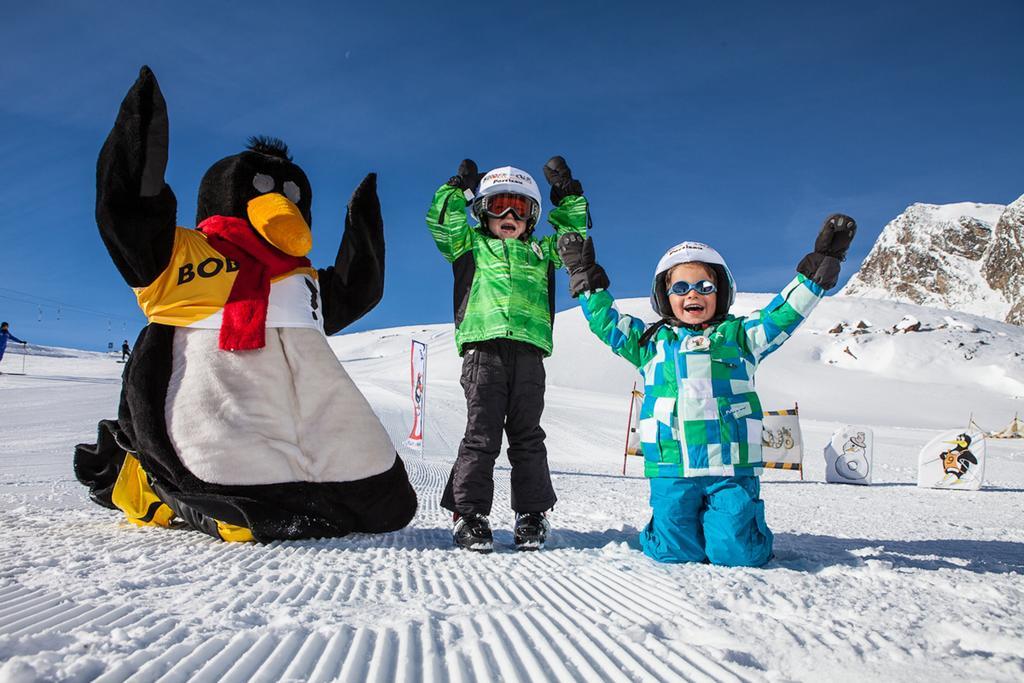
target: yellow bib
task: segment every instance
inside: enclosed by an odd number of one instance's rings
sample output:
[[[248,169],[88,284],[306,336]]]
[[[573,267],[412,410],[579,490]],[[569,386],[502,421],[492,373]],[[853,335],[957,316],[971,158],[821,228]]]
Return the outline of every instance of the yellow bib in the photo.
[[[222,310],[227,301],[238,272],[239,265],[210,246],[204,234],[196,230],[177,227],[171,259],[164,271],[149,286],[133,289],[140,307],[150,322],[180,327],[220,328]],[[306,327],[323,329],[317,270],[303,267],[272,278],[266,327]]]

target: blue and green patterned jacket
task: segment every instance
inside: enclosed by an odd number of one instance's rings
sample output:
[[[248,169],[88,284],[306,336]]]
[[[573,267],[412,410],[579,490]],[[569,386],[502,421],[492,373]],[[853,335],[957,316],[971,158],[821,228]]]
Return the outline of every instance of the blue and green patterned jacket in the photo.
[[[799,273],[765,308],[746,317],[729,316],[713,326],[699,331],[665,325],[644,345],[639,344],[647,325],[642,321],[619,312],[610,293],[601,289],[579,297],[591,330],[617,354],[637,367],[644,379],[644,396],[639,423],[646,477],[730,476],[743,473],[759,474],[762,460],[761,443],[762,406],[754,387],[754,373],[760,361],[777,348],[796,330],[825,294],[822,287]]]

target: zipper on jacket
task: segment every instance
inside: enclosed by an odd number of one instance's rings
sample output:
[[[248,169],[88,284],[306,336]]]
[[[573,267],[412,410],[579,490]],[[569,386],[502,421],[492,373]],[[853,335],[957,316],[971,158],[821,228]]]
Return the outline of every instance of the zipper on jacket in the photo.
[[[725,365],[730,368],[735,368],[739,367],[738,364],[727,361],[722,359],[712,358],[712,362],[716,362]]]
[[[438,219],[438,223],[442,225],[444,224],[444,220],[447,208],[451,195],[450,195],[445,198],[440,211]]]
[[[674,412],[678,427],[679,436],[678,441],[680,453],[679,471],[684,478],[690,467],[685,440],[684,417],[681,413],[683,400],[680,360],[682,345],[679,341],[674,348],[671,343],[665,342],[666,352],[672,351],[675,369],[676,395]],[[659,457],[659,464],[663,465],[661,449],[658,447]]]
[[[512,267],[507,240],[501,239],[506,264],[508,268],[509,288],[508,320],[510,329],[507,330],[507,336],[511,338],[513,334],[513,330],[511,328],[512,306],[513,294],[512,288],[514,284],[514,280],[512,276]]]

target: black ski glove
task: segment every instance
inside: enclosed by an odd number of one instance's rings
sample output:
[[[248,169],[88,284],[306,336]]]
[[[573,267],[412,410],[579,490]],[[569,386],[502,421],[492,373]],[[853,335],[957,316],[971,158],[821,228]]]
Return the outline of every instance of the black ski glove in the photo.
[[[475,194],[483,174],[479,173],[477,165],[472,159],[464,159],[460,164],[456,175],[452,176],[447,182],[448,186],[456,187],[463,190],[464,192],[468,191],[472,194]]]
[[[578,297],[581,293],[608,288],[611,283],[604,269],[595,261],[595,253],[592,238],[584,238],[577,232],[567,232],[559,238],[557,246],[560,257],[567,269],[570,279],[570,292],[573,298]]]
[[[855,220],[848,216],[841,214],[833,214],[827,218],[816,240],[814,251],[836,258],[840,261],[844,261],[849,247],[855,235],[857,227]]]
[[[840,272],[841,264],[856,233],[856,222],[851,217],[841,214],[833,214],[827,218],[816,239],[814,251],[806,255],[797,267],[797,271],[815,282],[827,290],[835,286]]]
[[[553,156],[545,165],[543,169],[545,177],[551,186],[550,197],[552,204],[557,207],[565,196],[578,196],[583,195],[583,188],[581,182],[573,178],[571,170],[562,156]]]

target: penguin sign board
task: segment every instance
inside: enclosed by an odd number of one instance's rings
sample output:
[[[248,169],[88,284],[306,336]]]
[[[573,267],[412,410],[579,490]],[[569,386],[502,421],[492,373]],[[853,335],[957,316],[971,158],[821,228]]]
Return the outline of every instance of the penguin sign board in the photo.
[[[126,96],[97,161],[97,217],[100,235],[118,271],[133,291],[149,322],[139,335],[125,367],[118,419],[101,421],[97,443],[76,447],[74,470],[97,504],[121,510],[135,526],[170,526],[176,517],[188,526],[225,541],[254,541],[342,536],[352,532],[378,533],[403,528],[416,512],[416,495],[386,430],[325,339],[369,312],[383,296],[384,238],[375,174],[368,174],[350,198],[336,259],[330,267],[315,269],[306,256],[312,248],[312,189],[303,169],[293,162],[286,145],[276,138],[252,137],[246,150],[213,163],[200,181],[195,230],[178,226],[176,197],[163,178],[168,157],[168,111],[154,73],[145,66]]]
[[[986,453],[985,433],[973,426],[965,431],[953,430],[940,434],[929,442],[921,451],[918,458],[918,479],[917,483],[918,487],[969,490],[978,490],[983,485]]]
[[[850,425],[844,425],[835,431],[824,449],[826,464],[826,483],[842,483],[862,485],[870,485],[872,477],[873,443],[873,433],[870,428]]]

